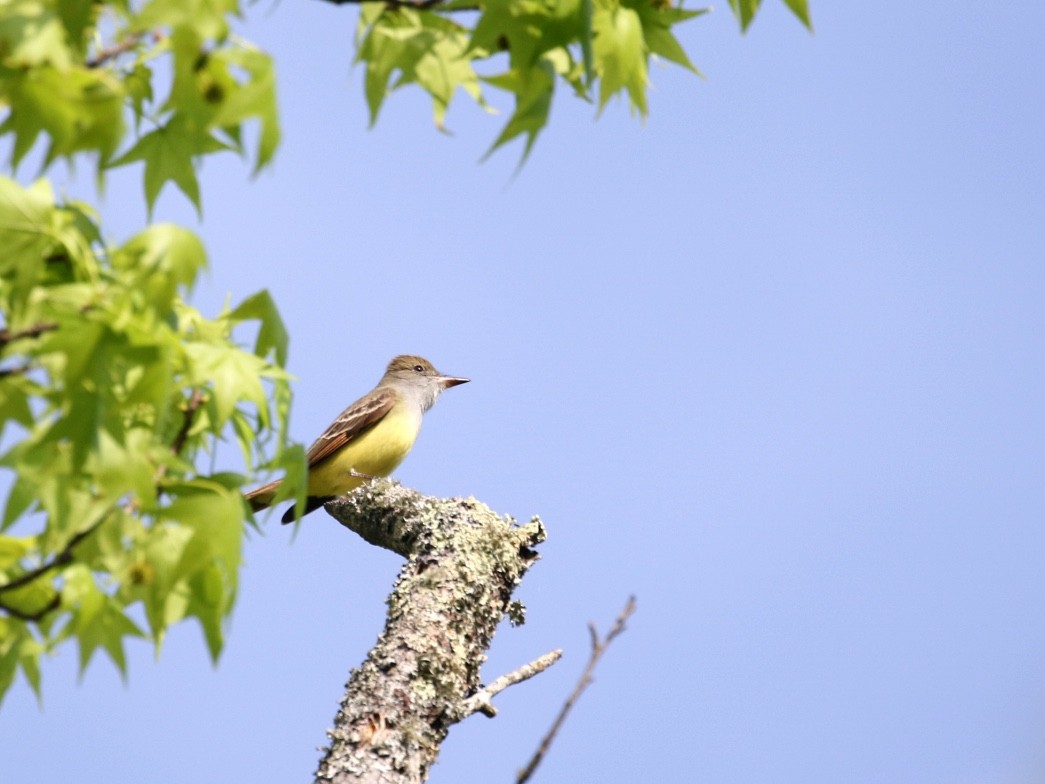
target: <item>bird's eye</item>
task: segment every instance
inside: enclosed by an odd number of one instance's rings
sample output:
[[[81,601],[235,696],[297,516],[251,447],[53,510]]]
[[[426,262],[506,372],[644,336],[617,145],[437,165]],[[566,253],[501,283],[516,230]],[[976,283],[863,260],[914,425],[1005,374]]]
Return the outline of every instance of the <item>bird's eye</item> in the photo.
[[[419,373],[424,372],[424,366],[423,366],[419,364],[413,367],[414,370]]]

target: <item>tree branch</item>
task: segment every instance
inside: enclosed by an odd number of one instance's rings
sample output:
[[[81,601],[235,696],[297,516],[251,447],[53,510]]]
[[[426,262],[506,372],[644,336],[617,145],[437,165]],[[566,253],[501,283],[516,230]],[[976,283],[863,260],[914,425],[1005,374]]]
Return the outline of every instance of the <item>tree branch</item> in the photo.
[[[0,601],[0,610],[11,616],[27,622],[37,622],[50,612],[58,607],[61,603],[61,593],[59,590],[41,609],[35,612],[27,612]]]
[[[517,775],[516,784],[524,784],[532,775],[549,749],[568,714],[592,681],[594,671],[600,659],[614,639],[624,631],[626,622],[636,609],[635,597],[631,596],[615,621],[613,626],[604,639],[600,641],[596,628],[592,622],[588,626],[591,637],[592,650],[587,664],[573,691],[567,699],[551,727],[542,740],[537,750],[526,766]]]
[[[72,552],[75,547],[100,526],[107,516],[103,517],[87,528],[74,535],[60,552],[50,561],[6,583],[0,585],[0,593],[2,593],[22,587],[54,569],[67,564],[72,560]]]
[[[44,333],[59,329],[59,324],[52,322],[42,322],[17,331],[13,332],[5,328],[0,330],[0,351],[10,343],[23,338],[34,338]]]
[[[464,718],[476,712],[480,712],[490,718],[497,716],[497,710],[491,703],[492,698],[507,688],[536,676],[557,662],[561,658],[563,651],[557,648],[507,674],[500,677],[465,700],[460,706],[461,714],[459,720]]]
[[[94,532],[108,517],[107,512],[90,526],[74,535],[61,550],[49,561],[36,568],[29,571],[12,580],[0,585],[0,594],[8,592],[23,587],[47,574],[53,570],[66,565],[73,561],[73,549]],[[25,620],[35,621],[39,620],[52,610],[58,607],[61,601],[60,590],[43,609],[31,613],[20,610],[0,601],[0,609],[12,616]]]
[[[474,499],[430,499],[387,480],[378,480],[326,505],[327,511],[343,525],[375,544],[408,557],[390,594],[385,629],[363,664],[353,672],[315,778],[316,782],[403,784],[424,781],[451,726],[482,707],[479,671],[498,624],[508,608],[513,590],[538,557],[532,548],[547,537],[539,518],[519,527]],[[517,683],[529,676],[518,671],[505,678]],[[485,691],[506,688],[510,683],[499,680]],[[544,668],[534,662],[532,675]]]

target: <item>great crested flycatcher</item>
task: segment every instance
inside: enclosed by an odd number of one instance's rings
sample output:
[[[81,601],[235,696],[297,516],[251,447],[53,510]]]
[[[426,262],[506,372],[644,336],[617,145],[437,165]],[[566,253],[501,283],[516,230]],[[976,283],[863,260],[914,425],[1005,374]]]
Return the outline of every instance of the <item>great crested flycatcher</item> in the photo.
[[[311,446],[307,453],[308,478],[306,504],[303,514],[308,514],[334,498],[357,488],[370,478],[387,476],[398,466],[411,450],[420,430],[423,414],[432,407],[443,390],[469,381],[469,379],[443,375],[426,359],[413,355],[399,355],[390,362],[384,375],[374,389],[346,408]],[[275,480],[244,495],[255,512],[271,506],[282,480]],[[294,506],[281,517],[284,524],[294,521]]]

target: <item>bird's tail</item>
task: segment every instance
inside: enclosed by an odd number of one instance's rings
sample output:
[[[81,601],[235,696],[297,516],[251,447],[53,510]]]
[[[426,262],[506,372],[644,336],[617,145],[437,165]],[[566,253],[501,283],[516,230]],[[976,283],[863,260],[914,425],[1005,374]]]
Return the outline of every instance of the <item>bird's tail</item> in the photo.
[[[248,502],[254,512],[260,511],[270,506],[280,486],[282,480],[276,480],[250,491],[243,496]]]

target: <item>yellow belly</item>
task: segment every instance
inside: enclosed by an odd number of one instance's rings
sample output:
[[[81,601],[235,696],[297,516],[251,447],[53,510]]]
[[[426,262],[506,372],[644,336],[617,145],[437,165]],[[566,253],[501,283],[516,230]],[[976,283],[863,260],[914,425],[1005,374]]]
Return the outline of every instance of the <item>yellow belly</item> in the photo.
[[[347,493],[367,481],[365,477],[352,476],[353,471],[368,476],[387,476],[402,462],[414,444],[420,428],[421,420],[420,411],[415,412],[400,406],[394,409],[372,428],[309,470],[308,496],[339,496]]]

